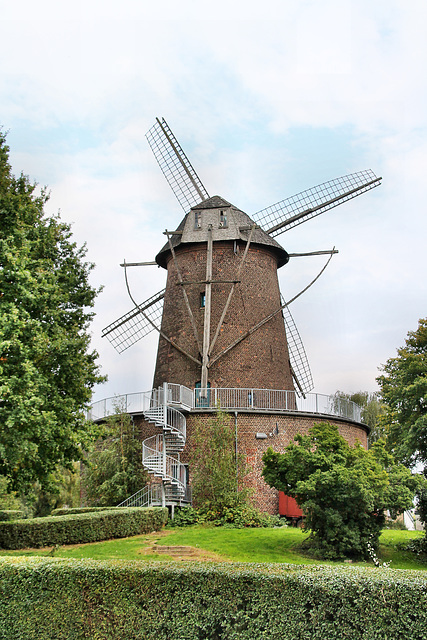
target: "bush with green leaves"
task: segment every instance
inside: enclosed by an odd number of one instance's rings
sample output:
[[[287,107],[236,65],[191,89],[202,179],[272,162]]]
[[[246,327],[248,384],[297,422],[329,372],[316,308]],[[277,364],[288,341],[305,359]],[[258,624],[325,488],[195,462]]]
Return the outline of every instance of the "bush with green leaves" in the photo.
[[[3,521],[8,521],[23,518],[24,514],[21,510],[1,510],[0,508],[0,522]]]
[[[11,491],[10,492],[8,479],[4,476],[0,475],[0,509],[5,510],[19,510],[21,506],[21,503],[17,492]]]
[[[208,502],[203,507],[196,509],[190,506],[186,506],[175,510],[174,520],[169,522],[169,527],[180,527],[191,526],[197,524],[204,524],[212,526],[223,526],[229,528],[262,527],[264,528],[284,525],[279,517],[270,515],[259,511],[250,505],[245,505],[225,506],[220,510],[216,507],[211,507]]]
[[[80,544],[116,538],[128,537],[159,530],[166,524],[168,517],[168,512],[166,508],[122,508],[109,510],[107,509],[94,512],[69,515],[0,522],[0,548],[9,549],[19,549],[45,547],[55,545]]]
[[[119,404],[115,407],[116,415],[109,416],[106,422],[99,426],[100,433],[95,445],[88,454],[82,480],[86,501],[89,506],[110,506],[119,504],[127,498],[141,489],[147,484],[149,476],[141,463],[141,435],[135,427],[130,415],[124,412]]]
[[[244,485],[244,479],[247,474],[246,464],[243,456],[236,453],[234,426],[230,415],[218,410],[211,418],[205,421],[201,420],[196,421],[192,437],[192,447],[190,451],[190,467],[193,502],[197,508],[208,506],[212,509],[220,511],[225,508],[234,508],[248,504],[250,492]]]
[[[415,491],[419,483],[419,477],[414,475],[404,466],[395,464],[392,457],[385,449],[385,443],[380,439],[367,451],[359,444],[352,448],[339,433],[336,425],[321,423],[313,426],[306,435],[296,435],[295,442],[288,445],[282,454],[269,448],[263,457],[264,465],[263,476],[268,484],[295,498],[305,514],[304,525],[311,533],[305,545],[316,558],[369,558],[368,544],[377,552],[380,532],[385,523],[385,510],[391,511],[394,517],[399,513],[411,507]]]
[[[215,526],[223,526],[237,528],[253,527],[257,528],[262,527],[271,527],[280,525],[280,518],[277,516],[272,516],[266,513],[263,513],[249,504],[238,505],[225,505],[220,509],[216,506],[207,504],[199,510],[207,521]]]
[[[54,516],[72,515],[86,513],[96,512],[108,510],[121,509],[121,507],[79,507],[77,508],[60,508],[52,510],[51,515]]]
[[[168,528],[192,526],[199,524],[204,524],[205,519],[200,510],[188,505],[189,506],[180,507],[176,508],[174,512],[174,519],[168,521]]]
[[[361,408],[361,419],[364,424],[368,425],[370,429],[369,438],[369,445],[385,436],[384,427],[382,423],[382,418],[386,411],[385,405],[379,400],[377,392],[360,391],[350,394],[338,390],[331,398],[333,408],[337,411],[337,415],[340,415],[340,404],[341,400],[353,402]]]
[[[427,481],[424,474],[423,479],[424,480],[417,493],[417,501],[416,512],[425,528],[427,525]],[[427,560],[427,532],[423,537],[412,541],[406,546],[406,549],[416,554],[420,559]],[[426,468],[423,472],[426,473]]]
[[[354,567],[247,564],[148,563],[80,561],[51,558],[22,558],[0,558],[0,637],[4,640],[75,640],[87,638],[95,640],[191,640],[199,638],[206,640],[252,640],[260,638],[287,640],[343,640],[394,640],[400,638],[427,639],[427,578],[424,572],[358,568]]]

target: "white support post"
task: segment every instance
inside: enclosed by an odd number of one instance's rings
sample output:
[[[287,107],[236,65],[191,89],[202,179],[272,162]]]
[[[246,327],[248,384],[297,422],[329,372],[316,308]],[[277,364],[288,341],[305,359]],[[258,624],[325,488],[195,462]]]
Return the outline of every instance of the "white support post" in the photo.
[[[205,306],[204,325],[203,339],[202,360],[201,383],[200,397],[207,397],[208,377],[209,348],[210,346],[210,331],[211,315],[212,265],[213,244],[212,235],[212,225],[209,225],[208,230],[207,255],[206,272]]]
[[[167,382],[163,382],[163,396],[162,400],[163,417],[163,431],[162,438],[163,436],[162,447],[162,452],[163,458],[162,463],[164,478],[166,477],[167,466],[166,449],[166,442],[164,426],[167,421],[167,410],[168,390],[168,386]],[[162,507],[166,507],[165,485],[165,481],[163,478],[162,483]]]
[[[166,506],[166,497],[164,480],[162,480],[161,491],[162,507],[165,508]]]

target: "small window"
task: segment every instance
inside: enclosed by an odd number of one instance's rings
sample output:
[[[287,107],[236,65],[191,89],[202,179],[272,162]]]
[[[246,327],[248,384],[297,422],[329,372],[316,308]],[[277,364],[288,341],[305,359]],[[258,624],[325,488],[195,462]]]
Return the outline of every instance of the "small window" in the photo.
[[[200,295],[200,308],[205,308],[206,302],[206,294],[205,292],[201,292]]]
[[[227,218],[226,213],[224,210],[220,210],[219,223],[219,227],[221,228],[223,228],[227,227]]]
[[[195,216],[194,221],[194,228],[197,229],[201,229],[201,212],[197,211],[196,211],[194,215]]]

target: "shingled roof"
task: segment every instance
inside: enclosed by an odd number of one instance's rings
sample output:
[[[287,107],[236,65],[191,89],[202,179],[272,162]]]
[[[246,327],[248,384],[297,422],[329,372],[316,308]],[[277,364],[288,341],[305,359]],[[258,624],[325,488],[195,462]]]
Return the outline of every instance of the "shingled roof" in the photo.
[[[247,241],[251,228],[254,223],[248,215],[224,199],[219,196],[214,196],[192,207],[189,213],[184,217],[171,237],[172,246],[176,248],[183,244],[195,244],[207,241],[207,233],[208,225],[212,226],[214,241],[233,241],[238,240]],[[289,262],[289,256],[279,243],[259,227],[252,233],[251,244],[266,246],[274,250],[278,258],[278,268]],[[169,243],[166,243],[156,257],[156,262],[166,269],[168,255],[170,251]],[[218,223],[220,210],[226,217],[227,222],[222,228]],[[195,225],[196,215],[200,216],[200,228]]]

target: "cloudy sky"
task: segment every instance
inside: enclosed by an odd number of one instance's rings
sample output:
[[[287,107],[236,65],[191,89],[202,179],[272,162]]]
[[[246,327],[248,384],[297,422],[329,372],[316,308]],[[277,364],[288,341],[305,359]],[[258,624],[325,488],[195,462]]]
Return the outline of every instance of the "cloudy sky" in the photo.
[[[12,167],[52,190],[47,210],[72,223],[75,240],[88,243],[88,259],[96,264],[92,284],[105,286],[96,304],[92,333],[108,383],[96,389],[94,399],[151,389],[157,343],[154,334],[119,356],[101,333],[102,328],[131,308],[119,262],[152,260],[164,242],[163,230],[174,229],[184,214],[159,169],[144,136],[157,116],[166,118],[210,194],[219,194],[249,214],[324,181],[368,168],[384,178],[382,186],[278,237],[289,253],[337,248],[338,252],[320,280],[290,308],[305,344],[317,392],[375,390],[378,369],[402,345],[408,331],[416,329],[418,318],[426,316],[427,273],[425,252],[427,225],[425,208],[427,100],[427,3],[423,0],[265,0],[218,0],[214,3],[164,0],[159,4],[142,0],[76,0],[72,3],[44,0],[0,0],[0,124],[8,133]],[[324,257],[294,259],[279,272],[283,296],[291,298],[313,278],[324,264]],[[133,296],[143,301],[164,286],[164,270],[145,266],[130,273]]]

